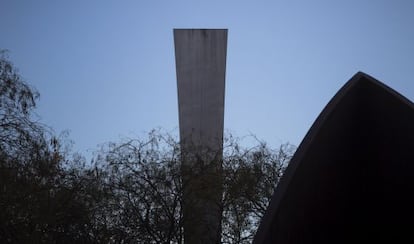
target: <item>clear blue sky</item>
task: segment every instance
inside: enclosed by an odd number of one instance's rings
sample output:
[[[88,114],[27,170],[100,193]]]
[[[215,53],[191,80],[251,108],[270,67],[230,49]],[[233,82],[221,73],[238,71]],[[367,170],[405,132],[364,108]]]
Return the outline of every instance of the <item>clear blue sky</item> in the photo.
[[[229,28],[226,85],[225,128],[238,135],[253,133],[273,146],[288,142],[298,145],[315,119],[332,96],[354,73],[361,70],[384,82],[410,99],[414,101],[414,1],[356,1],[241,1],[179,1],[136,0],[132,1],[30,1],[1,0],[0,5],[0,48],[11,50],[9,55],[25,79],[40,91],[41,97],[37,111],[43,122],[53,127],[57,133],[67,129],[75,143],[75,150],[88,155],[98,144],[110,141],[117,141],[120,137],[140,135],[159,126],[178,135],[178,111],[172,28]]]

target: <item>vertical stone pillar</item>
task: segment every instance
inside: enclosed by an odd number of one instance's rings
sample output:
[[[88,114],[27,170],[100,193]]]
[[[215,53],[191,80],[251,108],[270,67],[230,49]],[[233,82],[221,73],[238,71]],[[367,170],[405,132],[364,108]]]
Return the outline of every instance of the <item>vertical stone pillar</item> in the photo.
[[[227,42],[227,29],[174,29],[174,36],[178,95],[180,138],[182,158],[183,200],[184,238],[186,244],[199,243],[220,243],[222,207],[221,203],[222,197],[222,156],[225,88],[225,77]]]

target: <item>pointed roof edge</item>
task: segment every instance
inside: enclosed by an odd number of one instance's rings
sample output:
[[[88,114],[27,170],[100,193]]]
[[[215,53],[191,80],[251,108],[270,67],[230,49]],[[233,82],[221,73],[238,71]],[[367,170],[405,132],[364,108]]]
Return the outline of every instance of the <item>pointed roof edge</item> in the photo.
[[[319,132],[321,128],[330,115],[335,109],[340,102],[348,93],[351,90],[358,84],[362,82],[368,82],[373,85],[386,91],[391,95],[414,110],[414,104],[409,100],[399,93],[378,80],[363,72],[359,71],[349,80],[344,84],[323,109],[308,131],[304,138],[298,147],[288,166],[274,192],[265,214],[262,219],[253,240],[253,244],[260,244],[264,243],[266,237],[271,227],[274,218],[277,213],[280,204],[300,163],[308,151],[310,146],[313,142],[315,137]]]
[[[383,90],[388,92],[391,95],[397,99],[404,104],[408,106],[412,109],[414,109],[414,103],[407,98],[406,97],[384,83],[365,73],[361,71],[359,71],[346,83],[348,83],[352,82],[357,83],[361,81],[370,82],[371,84],[383,89]],[[365,80],[363,79],[361,78],[365,78]]]

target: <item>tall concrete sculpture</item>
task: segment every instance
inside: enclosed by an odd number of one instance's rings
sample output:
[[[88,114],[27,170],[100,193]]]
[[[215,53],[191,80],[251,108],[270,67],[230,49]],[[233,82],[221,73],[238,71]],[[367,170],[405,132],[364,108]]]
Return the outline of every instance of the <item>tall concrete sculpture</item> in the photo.
[[[414,104],[390,88],[364,73],[357,73],[333,98],[321,113],[303,140],[275,191],[269,206],[254,239],[254,244],[323,243],[414,243],[414,238],[411,227],[414,219],[414,134]]]
[[[223,135],[226,55],[227,45],[227,29],[174,29],[174,36],[178,93],[180,138],[182,157],[183,200],[184,234],[185,243],[220,243],[222,208],[221,204],[222,192],[222,175],[221,171]]]

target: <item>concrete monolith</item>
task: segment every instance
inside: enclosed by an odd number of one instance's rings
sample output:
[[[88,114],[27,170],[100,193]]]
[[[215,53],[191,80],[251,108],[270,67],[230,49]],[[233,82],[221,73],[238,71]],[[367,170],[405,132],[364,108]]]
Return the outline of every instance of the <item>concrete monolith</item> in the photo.
[[[180,138],[182,157],[181,171],[183,182],[183,198],[184,238],[186,244],[199,243],[220,243],[222,206],[222,175],[221,171],[224,114],[225,78],[227,39],[227,29],[174,29],[174,36],[178,95]]]

